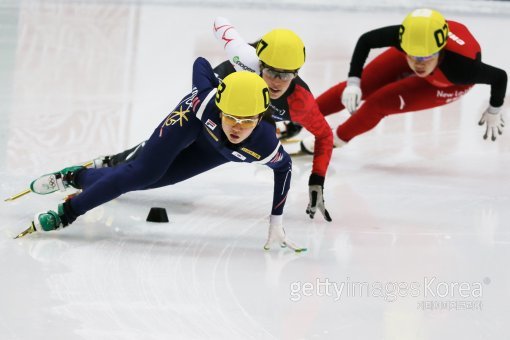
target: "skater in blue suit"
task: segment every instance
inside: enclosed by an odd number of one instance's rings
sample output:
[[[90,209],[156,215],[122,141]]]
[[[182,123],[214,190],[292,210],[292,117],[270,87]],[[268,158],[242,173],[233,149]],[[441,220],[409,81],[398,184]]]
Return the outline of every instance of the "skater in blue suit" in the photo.
[[[219,83],[208,61],[199,57],[193,64],[193,89],[161,123],[154,131],[140,154],[135,160],[111,168],[91,169],[80,166],[69,167],[57,172],[44,175],[32,182],[30,188],[34,193],[47,194],[70,187],[82,189],[81,193],[58,205],[57,209],[35,215],[33,223],[27,232],[56,230],[66,227],[88,211],[121,195],[130,191],[156,188],[180,182],[229,162],[257,163],[266,165],[274,171],[274,189],[268,240],[263,248],[268,249],[274,242],[297,251],[303,250],[287,239],[282,224],[282,215],[290,185],[292,164],[290,158],[277,139],[274,126],[262,118],[269,105],[269,90],[263,78],[251,72],[234,72]]]

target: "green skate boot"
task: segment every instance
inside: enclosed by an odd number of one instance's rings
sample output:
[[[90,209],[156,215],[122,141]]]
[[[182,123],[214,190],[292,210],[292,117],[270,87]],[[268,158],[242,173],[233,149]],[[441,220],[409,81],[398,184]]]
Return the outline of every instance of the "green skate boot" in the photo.
[[[71,167],[67,167],[60,171],[44,175],[33,181],[30,185],[30,190],[35,193],[44,195],[52,193],[59,190],[63,192],[70,186],[79,189],[74,181],[76,173],[86,168],[83,166],[73,166]]]
[[[34,216],[34,220],[33,223],[37,231],[49,231],[59,229],[63,227],[61,216],[63,216],[63,204],[59,204],[57,209],[58,213],[52,210],[46,212],[38,213]]]
[[[15,237],[15,239],[20,238],[32,233],[39,231],[48,231],[57,230],[66,227],[76,219],[76,215],[71,212],[72,210],[68,205],[66,209],[67,201],[58,205],[57,212],[52,210],[35,214],[34,219],[29,227],[21,233]]]

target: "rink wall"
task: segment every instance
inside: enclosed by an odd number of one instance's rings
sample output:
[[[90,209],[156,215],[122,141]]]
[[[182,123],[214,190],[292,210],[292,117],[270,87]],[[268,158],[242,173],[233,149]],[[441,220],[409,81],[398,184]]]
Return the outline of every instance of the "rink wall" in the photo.
[[[199,6],[222,7],[251,8],[285,9],[287,8],[319,11],[328,10],[328,11],[335,10],[361,11],[374,10],[400,10],[405,11],[413,9],[417,7],[428,7],[444,11],[461,13],[484,14],[494,14],[501,15],[510,14],[510,1],[504,0],[500,1],[488,0],[452,0],[432,1],[428,0],[420,1],[418,6],[415,1],[405,0],[381,0],[377,1],[369,0],[150,0],[141,2],[165,5]],[[121,2],[140,2],[136,0],[118,0]]]
[[[70,3],[91,4],[95,3],[108,4],[146,4],[167,6],[167,5],[187,7],[226,8],[250,8],[280,10],[288,9],[314,11],[333,11],[337,10],[358,12],[359,11],[400,11],[405,12],[418,7],[429,7],[446,12],[453,13],[475,14],[477,15],[484,14],[505,16],[510,14],[510,0],[431,0],[424,0],[419,2],[408,0],[381,0],[377,1],[369,0],[48,0],[44,1],[38,0],[1,0],[0,8],[16,7],[20,5],[34,5],[63,3]]]

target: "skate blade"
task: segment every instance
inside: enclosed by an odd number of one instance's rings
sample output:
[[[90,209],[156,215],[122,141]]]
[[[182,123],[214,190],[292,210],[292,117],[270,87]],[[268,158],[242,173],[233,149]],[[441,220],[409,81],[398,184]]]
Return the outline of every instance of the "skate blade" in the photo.
[[[289,138],[285,139],[280,139],[281,144],[289,144],[298,143],[302,141],[302,139],[300,138]]]
[[[29,234],[36,232],[35,226],[33,222],[32,222],[29,228],[28,228],[22,232],[13,239],[16,239],[21,238]]]
[[[31,192],[31,190],[29,189],[27,189],[23,191],[4,200],[6,202],[15,200]]]
[[[313,156],[313,154],[310,154],[300,150],[295,152],[290,152],[288,153],[291,158],[296,158],[308,156]]]
[[[5,199],[3,200],[6,202],[13,201],[23,196],[32,192],[30,189],[27,189],[17,194],[12,196]],[[88,161],[88,162],[81,164],[87,168],[93,165],[93,161]]]

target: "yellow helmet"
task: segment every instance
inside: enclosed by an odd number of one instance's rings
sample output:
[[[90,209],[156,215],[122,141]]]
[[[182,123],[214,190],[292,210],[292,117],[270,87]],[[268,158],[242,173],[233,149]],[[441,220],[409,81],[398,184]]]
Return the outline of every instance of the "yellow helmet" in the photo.
[[[264,35],[257,45],[256,52],[260,60],[267,65],[274,68],[291,71],[294,71],[302,67],[305,61],[305,47],[303,41],[293,31],[286,29],[275,29]]]
[[[401,47],[408,55],[418,57],[424,57],[432,55],[441,50],[446,44],[448,36],[448,25],[442,14],[434,10],[428,9],[417,9],[407,15],[400,27],[399,38]]]
[[[216,103],[222,112],[240,117],[246,117],[258,115],[266,111],[269,105],[269,91],[266,82],[259,76],[253,72],[245,71],[239,71],[230,74],[223,79],[222,83],[218,86],[216,96]]]

